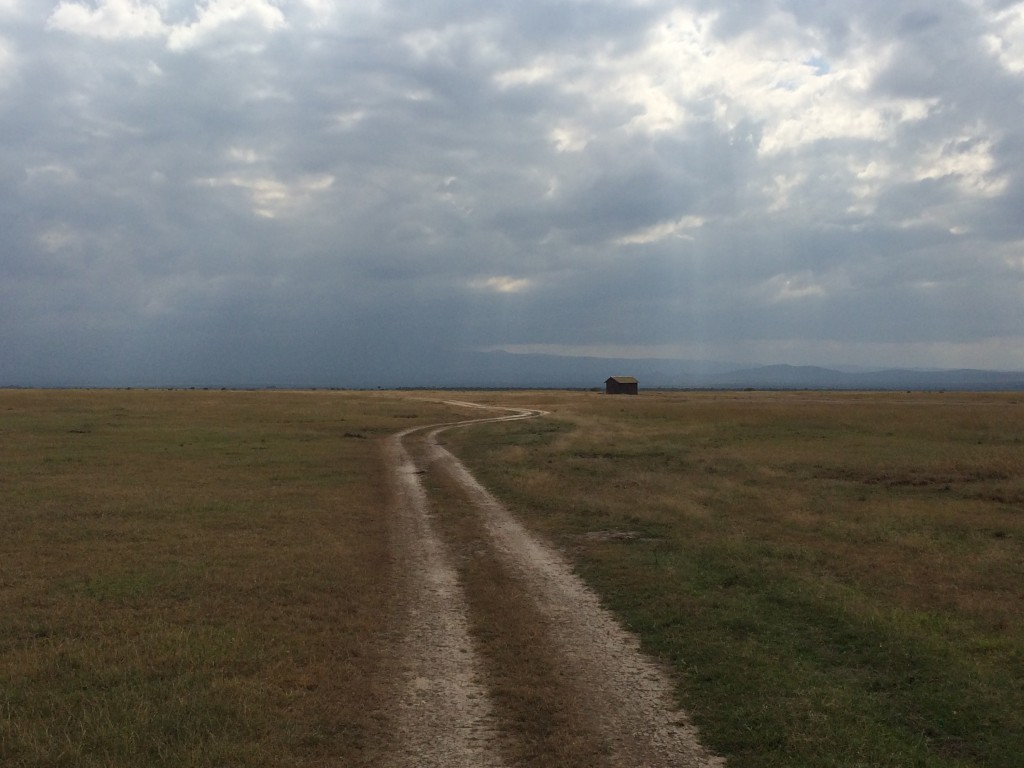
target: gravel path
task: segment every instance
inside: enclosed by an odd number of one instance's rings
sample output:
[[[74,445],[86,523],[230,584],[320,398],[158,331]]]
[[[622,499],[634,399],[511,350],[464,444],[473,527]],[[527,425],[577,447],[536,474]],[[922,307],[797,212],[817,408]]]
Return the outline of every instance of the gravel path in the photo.
[[[474,477],[459,460],[439,444],[436,437],[445,430],[483,422],[529,418],[543,414],[538,411],[503,408],[505,414],[410,430],[394,435],[388,447],[395,485],[394,541],[397,555],[405,565],[406,630],[402,642],[402,693],[397,707],[395,765],[504,766],[499,749],[501,724],[495,719],[468,627],[466,602],[444,543],[431,523],[429,507],[420,472],[402,442],[415,432],[424,431],[430,472],[446,472],[469,498],[487,533],[489,555],[517,574],[547,623],[547,632],[558,651],[561,663],[584,694],[585,716],[605,739],[607,766],[695,768],[725,765],[700,745],[696,731],[672,700],[672,685],[663,670],[640,652],[638,640],[620,627],[559,552],[526,530]],[[451,405],[473,409],[485,408],[476,404],[450,401]]]
[[[480,683],[479,664],[469,635],[465,600],[448,552],[430,519],[426,496],[417,469],[401,442],[413,429],[393,435],[388,444],[388,457],[393,469],[394,503],[392,526],[392,543],[402,574],[398,592],[405,624],[398,654],[399,681],[393,752],[387,764],[397,766],[463,768],[504,765],[493,744],[492,707],[487,693]]]

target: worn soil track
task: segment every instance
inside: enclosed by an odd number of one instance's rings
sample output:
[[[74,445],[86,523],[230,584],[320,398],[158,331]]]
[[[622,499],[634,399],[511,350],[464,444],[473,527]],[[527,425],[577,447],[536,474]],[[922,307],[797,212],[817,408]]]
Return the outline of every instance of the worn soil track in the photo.
[[[398,609],[401,626],[397,643],[398,684],[392,713],[394,739],[385,764],[399,766],[501,766],[545,764],[544,756],[509,748],[517,740],[516,727],[495,705],[489,685],[488,666],[471,628],[470,605],[461,582],[452,543],[446,540],[422,479],[427,472],[459,490],[485,543],[475,556],[488,558],[510,575],[516,591],[508,599],[528,602],[536,613],[547,656],[554,656],[567,683],[564,706],[572,710],[570,738],[588,755],[588,765],[652,767],[722,766],[725,762],[704,750],[686,716],[672,703],[672,685],[660,667],[641,654],[637,640],[619,626],[559,552],[525,529],[436,438],[444,430],[480,423],[537,417],[544,412],[509,408],[494,409],[503,413],[441,425],[408,429],[391,437],[386,448],[393,478],[392,543],[399,568]],[[452,406],[479,410],[485,406],[451,401]],[[503,626],[489,626],[486,634],[501,637]]]

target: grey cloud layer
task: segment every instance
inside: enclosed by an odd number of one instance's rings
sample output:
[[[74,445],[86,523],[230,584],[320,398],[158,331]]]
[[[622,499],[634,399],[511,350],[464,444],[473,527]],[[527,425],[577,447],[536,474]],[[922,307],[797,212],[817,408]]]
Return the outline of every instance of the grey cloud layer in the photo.
[[[343,384],[347,369],[391,371],[396,380],[454,348],[702,349],[719,358],[741,359],[755,343],[771,361],[906,363],[1024,368],[1024,225],[1021,175],[1024,15],[1017,6],[973,0],[948,4],[867,2],[505,3],[452,2],[352,4],[219,0],[203,3],[108,1],[0,5],[0,383],[116,383],[239,378]]]

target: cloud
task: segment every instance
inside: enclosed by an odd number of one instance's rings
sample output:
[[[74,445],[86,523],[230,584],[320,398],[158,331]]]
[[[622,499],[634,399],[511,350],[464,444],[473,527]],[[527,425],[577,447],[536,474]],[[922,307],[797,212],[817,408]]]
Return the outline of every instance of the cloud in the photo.
[[[238,39],[239,29],[251,29],[261,33],[280,29],[286,26],[285,16],[280,9],[266,0],[208,0],[205,4],[197,7],[197,20],[191,23],[176,25],[171,29],[168,38],[168,47],[172,50],[181,51],[205,43],[228,28],[232,29],[232,44],[237,45],[245,45]]]
[[[705,221],[699,216],[684,216],[677,220],[660,222],[617,239],[614,244],[622,246],[629,245],[642,245],[657,242],[670,237],[693,240],[692,235],[687,234],[687,230],[700,227]]]
[[[771,303],[786,302],[826,297],[827,293],[826,287],[809,271],[798,272],[800,273],[775,275],[757,287],[758,292],[764,294],[766,300]]]
[[[988,9],[984,3],[973,0],[971,4],[980,12],[981,19],[989,26],[983,39],[990,52],[995,55],[1002,66],[1012,73],[1017,74],[1024,72],[1024,9],[1017,3],[1006,4],[1002,7],[997,6],[993,9]]]
[[[927,4],[595,0],[587,3],[326,3],[319,0],[65,0],[53,7],[0,3],[0,217],[0,371],[121,371],[196,371],[234,361],[240,371],[329,370],[298,350],[363,366],[411,370],[385,348],[430,361],[471,348],[697,350],[739,361],[781,355],[765,362],[837,362],[869,355],[976,359],[970,339],[992,355],[1022,333],[1024,164],[1020,14],[1013,4],[968,0],[939,7]]]
[[[104,0],[94,8],[80,3],[61,0],[46,24],[50,28],[83,36],[109,40],[161,37],[166,34],[166,28],[158,9],[151,4],[134,0]]]
[[[11,42],[0,36],[0,89],[10,84],[18,68],[18,57]]]
[[[219,36],[233,48],[252,52],[261,49],[261,44],[250,35],[248,39],[238,37],[242,30],[259,33],[277,30],[286,26],[286,19],[281,9],[267,0],[208,0],[195,6],[195,20],[178,23],[166,23],[158,5],[138,0],[104,0],[95,7],[67,0],[62,0],[47,21],[47,28],[77,35],[111,41],[146,38],[163,38],[171,51],[183,51],[208,43]],[[309,7],[316,18],[324,18],[325,9],[315,4]],[[233,30],[225,36],[225,29]]]
[[[480,290],[509,294],[522,292],[529,289],[533,283],[530,279],[522,278],[515,278],[507,276],[493,276],[485,278],[476,278],[470,282],[471,287]]]
[[[240,174],[196,179],[196,183],[201,186],[216,188],[234,188],[245,192],[250,199],[253,213],[258,216],[268,218],[275,218],[282,215],[294,215],[317,194],[330,189],[334,182],[334,177],[328,174],[303,177],[287,182],[274,178]],[[242,157],[250,162],[252,156],[243,153]]]

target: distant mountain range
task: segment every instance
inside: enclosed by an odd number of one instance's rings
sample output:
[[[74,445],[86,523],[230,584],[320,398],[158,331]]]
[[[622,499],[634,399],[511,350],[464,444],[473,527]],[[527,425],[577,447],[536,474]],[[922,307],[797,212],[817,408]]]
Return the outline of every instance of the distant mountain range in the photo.
[[[1024,390],[1024,372],[1010,372],[967,369],[939,370],[892,369],[852,372],[812,366],[773,365],[732,371],[707,378],[708,385],[715,388],[809,389],[864,390],[956,390],[973,391]]]
[[[602,389],[608,376],[632,376],[638,378],[641,392],[647,389],[774,389],[1024,391],[1024,371],[893,369],[775,365],[751,367],[736,363],[685,360],[604,358],[439,349],[435,347],[390,354],[374,354],[363,358],[341,355],[304,356],[293,365],[263,369],[260,365],[209,364],[199,372],[176,374],[172,377],[159,370],[137,379],[126,373],[97,376],[68,375],[41,377],[30,381],[0,381],[0,386],[57,387],[90,386],[197,386],[239,388],[283,388],[338,387],[358,389],[391,388],[549,388]]]
[[[756,367],[744,367],[734,364],[684,360],[599,358],[496,352],[453,354],[442,367],[432,367],[422,381],[393,383],[400,386],[483,387],[524,387],[582,388],[603,387],[604,379],[614,375],[635,376],[643,388],[744,389],[903,390],[1024,391],[1024,371],[892,369],[838,369],[814,366],[773,365]]]

